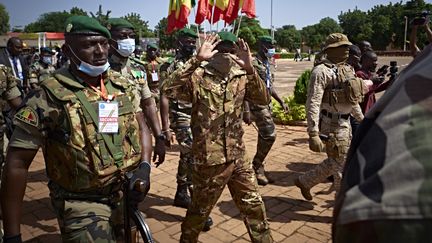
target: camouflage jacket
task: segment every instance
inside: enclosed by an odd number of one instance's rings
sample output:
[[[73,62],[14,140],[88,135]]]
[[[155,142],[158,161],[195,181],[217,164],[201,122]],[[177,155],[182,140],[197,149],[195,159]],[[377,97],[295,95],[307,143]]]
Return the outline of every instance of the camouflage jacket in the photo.
[[[153,63],[147,61],[144,66],[146,71],[147,77],[148,85],[150,89],[153,93],[158,93],[159,87],[159,83],[161,78],[160,69],[161,65],[167,61],[163,59],[158,57]],[[153,80],[152,74],[154,73],[157,75],[158,79],[159,80]]]
[[[273,85],[274,79],[274,66],[270,64],[270,60],[266,60],[269,62],[269,66],[270,77],[268,87],[267,86],[267,75],[268,77],[267,70],[267,65],[260,58],[256,57],[255,57],[253,61],[253,65],[257,71],[257,72],[262,80],[263,80],[264,84],[267,88],[267,93],[268,91],[270,96],[271,96],[270,89]],[[268,104],[264,105],[266,106],[250,104],[252,110],[253,109],[263,109],[268,108]],[[269,104],[272,101],[270,100]]]
[[[83,192],[97,190],[116,183],[121,179],[124,172],[133,169],[140,160],[139,127],[136,118],[136,113],[140,111],[137,91],[134,86],[118,73],[110,70],[104,84],[109,94],[115,95],[115,100],[118,104],[118,114],[119,132],[114,134],[105,134],[114,146],[110,146],[98,131],[98,125],[83,103],[79,99],[79,92],[85,96],[97,116],[99,104],[102,100],[99,94],[92,89],[84,82],[79,80],[66,69],[59,69],[49,78],[41,83],[41,88],[36,90],[26,98],[26,104],[16,112],[14,119],[15,130],[8,146],[26,149],[37,149],[42,146],[48,177],[54,182],[70,192]]]
[[[356,120],[360,121],[364,118],[359,104],[353,105],[349,103],[338,103],[331,105],[328,103],[323,102],[324,92],[326,88],[334,85],[338,85],[338,80],[335,71],[331,68],[324,64],[319,64],[313,68],[308,88],[306,106],[306,113],[308,126],[307,130],[309,134],[314,133],[319,133],[319,125],[320,114],[321,110],[325,110],[328,112],[336,114],[347,114],[351,113]],[[353,75],[355,71],[352,69]]]
[[[166,80],[162,83],[162,90],[167,97],[176,99],[192,103],[191,124],[192,133],[194,138],[192,148],[195,163],[211,166],[230,162],[245,156],[245,146],[242,139],[243,134],[242,121],[243,102],[246,100],[252,103],[264,105],[268,103],[270,98],[263,82],[256,71],[251,75],[246,75],[246,72],[238,66],[233,67],[228,77],[224,78],[219,75],[214,69],[205,63],[200,63],[194,56],[181,68],[177,70]]]
[[[4,65],[0,64],[0,94],[2,98],[3,101],[11,100],[20,96],[21,96],[21,94],[17,86],[17,85],[20,80],[19,80],[13,76],[12,70]],[[0,106],[1,110],[4,108]]]
[[[121,60],[115,55],[111,55],[109,58],[109,62],[111,67],[114,71],[119,72],[123,76],[130,80],[132,84],[136,86],[143,100],[147,99],[152,97],[147,81],[147,75],[145,67],[145,63],[136,58],[131,57],[125,62]]]
[[[184,102],[174,99],[169,99],[169,108],[170,126],[173,130],[178,127],[189,127],[190,125],[192,104],[188,102]],[[176,57],[173,61],[169,61],[163,64],[160,69],[161,77],[161,84],[168,78],[170,74],[171,74],[176,70],[184,66],[184,65],[187,60],[180,58]]]
[[[46,66],[45,66],[39,62],[36,62],[30,67],[29,72],[29,83],[32,84],[38,84],[50,76],[55,70],[54,66],[50,64]]]
[[[340,194],[336,201],[335,210],[335,223],[344,224],[366,220],[417,219],[432,219],[432,145],[432,48],[430,44],[400,74],[393,84],[366,115],[357,132],[359,136],[355,136],[351,144],[344,173]]]

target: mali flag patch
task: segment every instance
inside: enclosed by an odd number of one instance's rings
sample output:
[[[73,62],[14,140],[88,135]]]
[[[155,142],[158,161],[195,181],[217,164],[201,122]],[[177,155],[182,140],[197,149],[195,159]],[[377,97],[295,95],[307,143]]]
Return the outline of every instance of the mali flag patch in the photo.
[[[35,110],[32,108],[27,106],[19,110],[15,115],[15,119],[16,119],[30,125],[34,126],[38,126],[38,117],[36,114]]]

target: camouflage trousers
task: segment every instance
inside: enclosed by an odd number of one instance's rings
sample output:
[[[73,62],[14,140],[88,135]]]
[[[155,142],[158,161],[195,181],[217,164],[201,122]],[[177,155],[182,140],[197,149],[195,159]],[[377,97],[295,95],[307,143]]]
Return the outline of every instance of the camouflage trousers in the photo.
[[[351,243],[361,243],[365,242],[372,243],[383,243],[390,242],[395,243],[418,242],[432,242],[432,235],[429,230],[432,229],[432,219],[389,219],[387,220],[368,220],[351,223],[344,225],[333,225],[333,242],[338,243],[350,242]]]
[[[194,165],[192,172],[192,181],[194,189],[192,196],[192,202],[187,211],[186,216],[181,226],[182,232],[180,242],[185,243],[194,243],[198,241],[198,237],[211,211],[217,202],[225,186],[227,184],[231,194],[236,205],[240,211],[252,242],[273,242],[266,214],[264,203],[259,192],[256,178],[251,163],[243,159],[238,159],[224,164],[211,166],[203,165]]]
[[[313,169],[307,172],[299,177],[300,182],[307,188],[311,188],[317,184],[323,182],[328,177],[333,175],[334,179],[333,186],[337,193],[340,187],[341,179],[341,174],[346,158],[351,139],[351,129],[349,119],[339,119],[333,120],[327,117],[323,117],[321,121],[320,133],[328,136],[329,138],[325,143],[326,147],[326,151],[328,158],[319,164]]]
[[[123,208],[122,203],[118,203],[114,207],[103,203],[79,200],[67,200],[58,198],[54,195],[57,193],[51,189],[51,201],[56,213],[61,233],[62,241],[64,243],[77,243],[98,242],[102,243],[113,242],[122,242],[123,238]]]
[[[252,118],[255,122],[258,129],[258,136],[257,151],[253,159],[253,163],[254,167],[259,167],[263,164],[265,159],[274,143],[276,139],[275,125],[272,117],[270,107],[268,106],[259,106],[251,104],[250,110]]]
[[[186,185],[190,186],[191,182],[191,169],[193,158],[191,149],[192,147],[192,133],[190,127],[174,127],[174,131],[178,144],[180,148],[180,157],[177,174],[177,183],[179,186]]]

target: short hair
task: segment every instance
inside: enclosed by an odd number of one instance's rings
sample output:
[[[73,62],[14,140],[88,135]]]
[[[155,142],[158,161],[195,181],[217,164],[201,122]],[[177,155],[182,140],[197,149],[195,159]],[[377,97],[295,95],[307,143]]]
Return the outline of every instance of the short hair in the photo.
[[[9,38],[7,42],[7,46],[11,45],[18,42],[22,42],[22,40],[20,38],[16,37],[13,37]]]

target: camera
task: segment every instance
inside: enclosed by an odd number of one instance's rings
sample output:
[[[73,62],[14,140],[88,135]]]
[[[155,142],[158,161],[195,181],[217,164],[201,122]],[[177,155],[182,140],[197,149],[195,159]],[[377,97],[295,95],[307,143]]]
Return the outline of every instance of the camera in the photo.
[[[426,11],[426,10],[422,12],[419,17],[414,18],[411,22],[411,25],[425,25],[429,20],[430,11]]]

